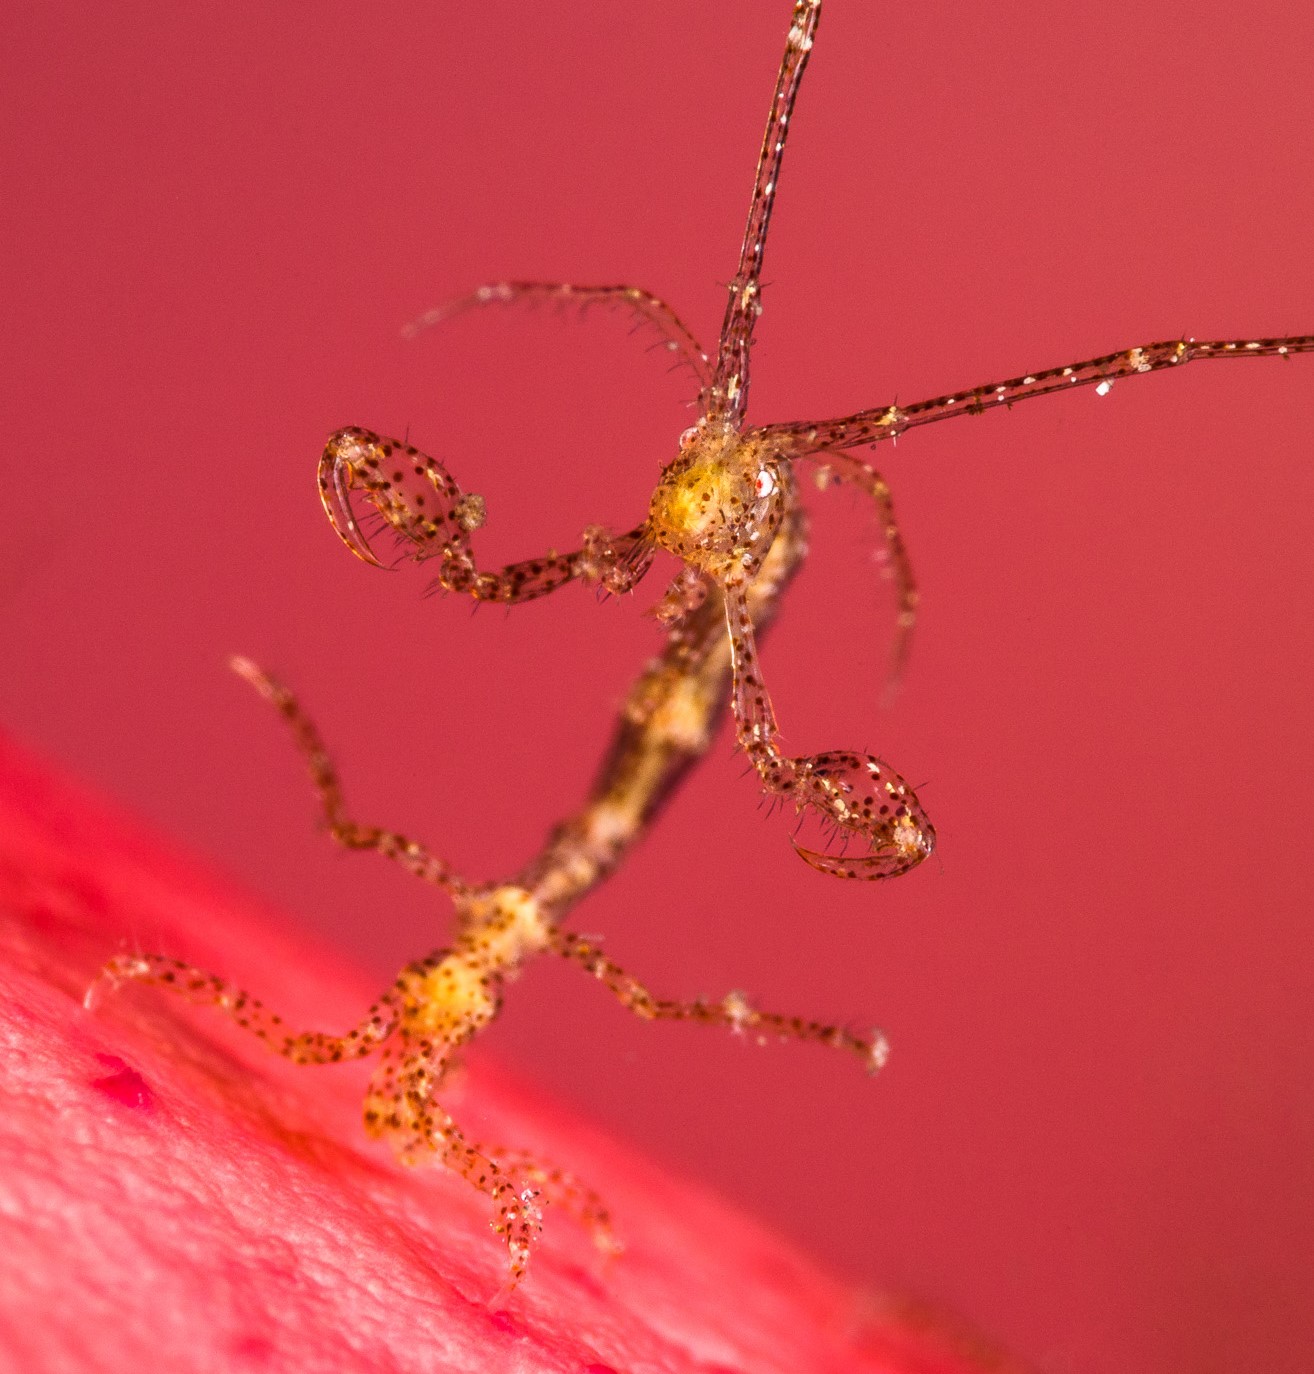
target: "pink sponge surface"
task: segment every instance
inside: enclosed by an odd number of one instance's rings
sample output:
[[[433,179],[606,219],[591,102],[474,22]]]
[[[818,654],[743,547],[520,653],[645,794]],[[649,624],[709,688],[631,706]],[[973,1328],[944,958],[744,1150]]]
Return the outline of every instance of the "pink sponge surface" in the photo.
[[[626,1248],[619,1260],[603,1262],[566,1215],[552,1214],[526,1283],[499,1303],[505,1252],[489,1228],[486,1199],[440,1170],[402,1168],[359,1127],[362,1066],[306,1069],[272,1057],[216,1015],[149,988],[100,989],[87,1010],[82,1002],[105,958],[127,948],[174,954],[241,982],[299,1027],[346,1026],[379,990],[281,930],[275,917],[116,820],[0,740],[0,1369],[53,1370],[540,1371],[558,1374],[940,1373],[1005,1367],[1000,1360],[904,1305],[855,1294],[821,1275],[777,1239],[700,1191],[674,1181],[544,1101],[480,1057],[456,1081],[448,1105],[483,1138],[521,1145],[582,1175],[608,1199]]]

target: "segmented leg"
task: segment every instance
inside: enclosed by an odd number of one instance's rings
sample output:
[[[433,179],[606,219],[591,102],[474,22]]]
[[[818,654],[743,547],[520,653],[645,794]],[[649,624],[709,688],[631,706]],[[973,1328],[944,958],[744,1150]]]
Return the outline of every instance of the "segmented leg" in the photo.
[[[610,1212],[599,1195],[570,1172],[538,1159],[525,1150],[489,1147],[488,1152],[506,1171],[526,1181],[537,1190],[541,1203],[559,1206],[589,1234],[595,1246],[604,1256],[618,1255],[623,1248],[614,1233]]]
[[[405,1037],[399,1056],[388,1055],[375,1073],[366,1097],[364,1116],[366,1130],[373,1136],[390,1139],[404,1163],[417,1164],[433,1157],[491,1199],[494,1208],[491,1226],[506,1242],[509,1259],[508,1288],[515,1286],[525,1273],[533,1248],[541,1233],[542,1216],[538,1188],[514,1169],[499,1162],[488,1148],[468,1139],[435,1098],[446,1069],[446,1048]]]
[[[466,884],[454,875],[449,865],[416,842],[395,831],[358,824],[346,815],[339,778],[314,724],[288,689],[244,657],[234,657],[229,665],[284,717],[293,735],[294,742],[306,760],[313,785],[332,838],[346,849],[374,851],[407,869],[416,876],[459,897],[469,892]]]
[[[709,589],[708,578],[696,567],[685,565],[675,577],[660,601],[652,608],[651,613],[663,626],[670,627],[682,621],[705,602]]]
[[[629,1009],[644,1020],[687,1020],[730,1027],[735,1033],[752,1033],[761,1044],[771,1039],[811,1041],[856,1054],[870,1073],[883,1068],[889,1053],[887,1041],[879,1029],[863,1036],[841,1027],[799,1017],[758,1011],[740,993],[731,993],[718,1002],[657,999],[639,982],[587,940],[577,935],[557,932],[550,946],[556,953],[577,963],[600,982]]]
[[[899,609],[891,655],[889,690],[893,693],[902,679],[910,653],[912,636],[916,621],[919,596],[910,561],[894,512],[890,488],[882,476],[874,467],[853,455],[834,450],[811,450],[802,455],[825,465],[818,474],[818,485],[824,487],[832,482],[849,481],[866,492],[875,503],[884,541],[889,571],[895,583]]]
[[[400,1004],[392,989],[371,1007],[364,1020],[342,1036],[319,1032],[290,1032],[280,1016],[270,1011],[261,1002],[225,980],[178,960],[158,955],[118,955],[109,961],[99,976],[112,988],[127,980],[155,984],[175,992],[195,1004],[213,1006],[265,1043],[271,1050],[299,1064],[325,1064],[366,1057],[391,1036],[399,1024]],[[93,985],[85,998],[89,1006],[94,1001],[98,985]]]
[[[1195,359],[1287,356],[1314,351],[1314,335],[1244,340],[1202,341],[1187,339],[1156,342],[1079,362],[976,387],[905,406],[891,404],[831,420],[788,422],[748,433],[787,437],[806,449],[852,448],[894,437],[911,428],[966,414],[976,414],[1037,396],[1094,384],[1103,395],[1119,379],[1182,365]]]
[[[216,1007],[273,1051],[299,1064],[326,1064],[367,1057],[396,1034],[396,1049],[384,1048],[365,1103],[365,1125],[370,1134],[391,1138],[403,1159],[412,1164],[433,1156],[490,1197],[494,1204],[493,1229],[506,1239],[510,1258],[510,1286],[520,1281],[541,1228],[540,1192],[576,1214],[602,1248],[612,1248],[606,1211],[594,1194],[567,1174],[518,1155],[501,1160],[486,1148],[469,1142],[435,1099],[454,1042],[424,1033],[426,1010],[447,1018],[460,1011],[459,1005],[428,1006],[416,996],[417,985],[434,992],[432,977],[444,966],[440,956],[409,967],[395,985],[371,1007],[364,1020],[344,1035],[288,1030],[282,1018],[235,985],[182,961],[157,955],[118,955],[107,963],[99,978],[112,987],[129,980],[162,986],[196,1004]],[[446,988],[454,1004],[461,1002],[461,988]],[[85,998],[89,1006],[95,1000],[97,984]]]
[[[491,1019],[500,993],[500,975],[481,979],[474,946],[438,954],[403,971],[396,988],[402,1011],[398,1041],[385,1052],[367,1093],[364,1116],[367,1132],[390,1140],[404,1161],[414,1165],[434,1156],[493,1201],[492,1228],[505,1238],[509,1255],[508,1289],[522,1278],[541,1231],[543,1204],[559,1203],[588,1230],[598,1247],[609,1254],[617,1251],[607,1210],[597,1194],[568,1173],[522,1152],[471,1142],[436,1100],[454,1050]]]
[[[400,539],[409,557],[415,560],[440,559],[437,586],[480,600],[512,604],[540,597],[577,578],[596,583],[615,595],[630,590],[645,573],[654,555],[643,526],[615,537],[598,525],[586,529],[581,549],[564,555],[553,552],[488,573],[477,570],[470,544],[470,533],[485,523],[484,499],[463,492],[443,466],[414,447],[360,428],[347,428],[331,436],[319,463],[318,485],[331,525],[348,548],[365,562],[381,567],[352,507],[351,492],[358,489]]]
[[[858,838],[867,842],[870,850],[855,857],[827,854],[795,844],[797,854],[813,867],[833,876],[874,880],[896,876],[914,867],[933,851],[935,833],[911,786],[877,757],[855,752],[833,751],[795,758],[782,755],[775,742],[777,730],[773,709],[761,675],[753,631],[743,587],[732,583],[724,589],[732,657],[733,705],[739,742],[754,766],[768,794],[791,800],[799,810],[808,809],[833,826],[841,839]]]
[[[690,369],[704,391],[711,382],[710,359],[685,324],[667,303],[644,289],[624,284],[594,286],[557,283],[510,281],[482,285],[467,295],[445,303],[420,316],[403,330],[405,336],[412,337],[467,310],[485,306],[543,302],[576,307],[583,313],[592,305],[628,310],[641,323],[653,327],[658,333],[662,350]]]
[[[737,429],[746,411],[749,387],[750,352],[753,332],[760,310],[760,280],[769,224],[780,173],[789,122],[820,17],[821,0],[796,0],[784,55],[778,75],[759,158],[738,267],[729,287],[729,298],[721,330],[716,368],[705,408],[709,417]]]

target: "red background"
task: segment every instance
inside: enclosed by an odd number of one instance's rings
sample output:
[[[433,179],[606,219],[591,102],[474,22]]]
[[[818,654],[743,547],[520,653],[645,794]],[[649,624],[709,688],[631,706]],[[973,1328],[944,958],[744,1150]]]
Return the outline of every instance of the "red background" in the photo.
[[[802,1047],[753,1052],[725,1036],[638,1024],[567,967],[531,969],[487,1042],[503,1060],[766,1217],[856,1280],[914,1290],[961,1310],[1049,1370],[1305,1370],[1314,1359],[1314,1144],[1310,831],[1314,770],[1306,684],[1314,654],[1314,361],[1213,363],[923,431],[884,453],[923,590],[924,615],[906,688],[890,711],[879,704],[892,606],[871,565],[872,515],[848,492],[815,498],[814,555],[766,648],[766,668],[790,748],[870,747],[918,783],[941,834],[938,858],[885,888],[826,881],[797,862],[724,737],[637,855],[575,920],[662,993],[747,991],[764,1006],[881,1021],[896,1052],[880,1081]],[[423,834],[471,875],[511,872],[587,785],[625,683],[657,642],[637,600],[599,607],[579,588],[507,615],[420,596],[424,575],[371,573],[340,548],[318,509],[311,472],[325,434],[346,422],[410,434],[489,501],[480,551],[491,563],[569,544],[587,522],[631,523],[687,419],[682,385],[606,316],[582,326],[548,312],[468,318],[410,345],[398,326],[438,300],[499,276],[639,282],[671,300],[710,347],[736,252],[787,4],[452,5],[10,6],[2,22],[8,503],[0,557],[1,719],[376,968],[379,978],[444,937],[443,904],[384,864],[334,854],[313,828],[302,773],[274,719],[222,666],[229,651],[247,651],[301,691],[337,752],[358,815]],[[795,122],[771,241],[752,417],[795,419],[924,396],[1187,331],[1202,337],[1314,330],[1314,11],[1293,4],[907,6],[830,0]]]

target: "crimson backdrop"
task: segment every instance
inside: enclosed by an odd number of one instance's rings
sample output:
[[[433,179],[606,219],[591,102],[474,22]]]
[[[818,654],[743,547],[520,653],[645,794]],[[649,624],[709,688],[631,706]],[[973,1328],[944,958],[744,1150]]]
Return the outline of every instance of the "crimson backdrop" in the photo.
[[[887,888],[829,882],[798,863],[724,738],[642,850],[576,922],[663,993],[747,991],[764,1005],[882,1022],[896,1054],[879,1082],[801,1047],[760,1052],[693,1028],[641,1026],[567,968],[534,968],[488,1042],[504,1060],[767,1217],[856,1279],[913,1289],[960,1308],[1050,1370],[1299,1370],[1314,1362],[1314,1132],[1310,857],[1314,772],[1307,685],[1314,654],[1314,359],[1191,368],[923,432],[884,454],[924,592],[924,617],[903,696],[880,708],[891,599],[873,573],[871,513],[847,492],[817,499],[813,558],[766,649],[769,679],[791,748],[871,747],[919,784],[942,837],[938,858]],[[638,601],[600,607],[578,588],[509,615],[421,597],[422,574],[377,575],[348,557],[319,513],[311,471],[325,434],[345,422],[410,433],[489,500],[481,552],[498,561],[568,544],[587,522],[632,523],[686,419],[682,388],[613,321],[489,315],[404,344],[397,327],[424,308],[489,277],[636,281],[668,297],[710,343],[734,261],[761,125],[787,19],[786,1],[92,7],[51,0],[4,14],[5,401],[10,499],[0,557],[1,719],[388,976],[444,936],[443,904],[376,861],[335,855],[314,832],[300,768],[275,722],[222,665],[246,651],[301,690],[337,751],[359,815],[421,833],[472,874],[510,871],[587,784],[625,682],[655,643]],[[794,126],[776,219],[754,384],[754,417],[797,418],[927,395],[1156,338],[1314,330],[1314,10],[1292,3],[1068,6],[830,1]]]

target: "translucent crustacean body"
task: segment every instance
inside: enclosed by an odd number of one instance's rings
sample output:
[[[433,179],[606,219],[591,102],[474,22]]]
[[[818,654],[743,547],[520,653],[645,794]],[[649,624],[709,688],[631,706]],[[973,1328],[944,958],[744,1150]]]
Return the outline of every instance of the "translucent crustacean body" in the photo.
[[[411,559],[434,562],[440,587],[482,601],[519,604],[580,580],[617,595],[634,588],[662,550],[681,565],[655,612],[665,631],[664,649],[633,684],[591,795],[518,873],[500,882],[470,883],[425,847],[396,832],[355,822],[345,811],[337,776],[313,725],[287,690],[245,659],[233,666],[285,716],[308,765],[331,835],[344,847],[377,851],[452,896],[456,929],[449,946],[408,966],[356,1027],[343,1035],[291,1032],[257,1001],[218,978],[163,956],[122,955],[109,963],[106,977],[159,983],[222,1010],[278,1052],[304,1064],[379,1055],[364,1112],[368,1131],[391,1140],[407,1160],[437,1159],[491,1197],[494,1227],[509,1245],[511,1284],[521,1278],[540,1230],[542,1204],[560,1202],[588,1227],[603,1250],[614,1247],[606,1209],[589,1189],[565,1173],[518,1151],[470,1142],[440,1104],[440,1089],[457,1052],[497,1016],[506,982],[534,955],[549,951],[579,964],[641,1018],[714,1022],[765,1037],[813,1040],[854,1053],[872,1071],[887,1055],[882,1035],[756,1010],[738,993],[717,1002],[660,1000],[586,939],[563,930],[563,919],[620,861],[693,762],[705,752],[728,690],[738,738],[766,793],[822,820],[841,843],[797,852],[815,869],[847,879],[882,879],[908,872],[933,850],[935,833],[912,788],[880,758],[843,749],[794,758],[783,753],[755,642],[807,550],[805,516],[797,498],[796,465],[809,461],[831,482],[849,482],[868,494],[876,510],[898,595],[895,673],[904,663],[918,597],[885,480],[855,452],[923,425],[1055,392],[1184,365],[1191,360],[1314,352],[1314,336],[1202,342],[1186,339],[1152,343],[903,406],[887,404],[836,419],[756,426],[746,424],[750,355],[767,233],[793,107],[819,20],[821,0],[796,0],[758,164],[743,243],[714,361],[665,303],[640,288],[511,282],[487,286],[420,319],[417,330],[476,306],[540,299],[622,306],[659,331],[664,345],[699,381],[699,417],[662,473],[644,521],[621,535],[590,526],[577,548],[487,571],[477,567],[471,541],[486,517],[482,499],[463,490],[439,462],[405,443],[356,427],[332,435],[318,466],[325,511],[342,541],[366,563],[380,563],[357,515],[360,501],[385,522]]]

